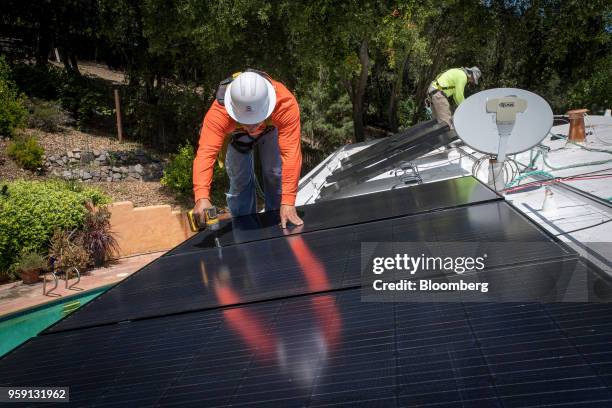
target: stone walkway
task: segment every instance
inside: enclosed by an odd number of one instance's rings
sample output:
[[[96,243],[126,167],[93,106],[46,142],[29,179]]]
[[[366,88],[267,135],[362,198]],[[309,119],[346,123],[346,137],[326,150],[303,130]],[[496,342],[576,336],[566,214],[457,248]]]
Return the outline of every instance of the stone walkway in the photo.
[[[76,286],[83,290],[66,289],[64,281],[60,280],[57,289],[52,293],[62,295],[60,296],[49,296],[43,295],[43,282],[31,285],[25,285],[21,281],[0,285],[0,317],[20,310],[49,302],[64,297],[72,295],[120,281],[124,279],[140,269],[147,264],[153,261],[165,253],[165,251],[159,252],[123,258],[116,261],[111,265],[89,271],[86,275],[82,276],[80,283]],[[53,285],[52,281],[49,281],[47,288]]]

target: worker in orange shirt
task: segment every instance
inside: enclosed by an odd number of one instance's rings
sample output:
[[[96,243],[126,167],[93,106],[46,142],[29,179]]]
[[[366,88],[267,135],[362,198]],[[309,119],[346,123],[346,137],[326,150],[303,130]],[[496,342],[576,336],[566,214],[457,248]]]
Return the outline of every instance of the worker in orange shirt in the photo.
[[[262,71],[246,70],[221,82],[214,102],[205,115],[199,141],[199,146],[193,166],[193,177],[195,201],[194,213],[201,218],[204,209],[212,207],[209,196],[215,162],[218,154],[222,151],[227,138],[227,152],[224,161],[230,181],[230,187],[227,193],[227,203],[233,217],[255,213],[257,211],[253,153],[253,147],[258,147],[262,169],[266,211],[280,209],[281,227],[286,228],[287,224],[302,225],[302,221],[296,212],[295,200],[302,161],[300,142],[300,116],[298,104],[294,96],[283,84],[272,79]]]

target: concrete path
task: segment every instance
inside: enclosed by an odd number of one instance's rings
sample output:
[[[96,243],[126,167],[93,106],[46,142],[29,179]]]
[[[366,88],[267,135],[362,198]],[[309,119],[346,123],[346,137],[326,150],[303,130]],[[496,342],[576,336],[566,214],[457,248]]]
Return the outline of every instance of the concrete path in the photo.
[[[80,283],[76,286],[83,290],[65,289],[64,281],[60,280],[58,287],[53,293],[62,296],[52,296],[43,295],[43,282],[31,285],[25,285],[21,281],[0,285],[0,317],[27,308],[35,306],[55,300],[64,297],[72,295],[120,281],[156,259],[166,252],[159,252],[123,258],[116,261],[107,267],[98,268],[90,271],[85,275],[81,277]],[[48,288],[53,285],[52,281],[48,281]]]

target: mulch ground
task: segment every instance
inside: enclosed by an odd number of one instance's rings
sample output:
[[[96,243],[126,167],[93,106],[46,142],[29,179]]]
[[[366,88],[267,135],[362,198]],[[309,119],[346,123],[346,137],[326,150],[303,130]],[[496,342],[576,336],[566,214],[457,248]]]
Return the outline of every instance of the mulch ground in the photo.
[[[44,147],[46,156],[62,154],[69,150],[78,148],[82,150],[101,150],[124,151],[140,149],[145,151],[149,151],[140,144],[132,142],[120,142],[112,136],[96,135],[82,132],[75,129],[67,128],[62,132],[56,133],[49,133],[34,129],[26,129],[23,133],[36,135],[40,143]],[[83,184],[97,187],[108,194],[115,201],[131,201],[138,207],[143,206],[168,204],[176,208],[191,208],[194,203],[179,201],[172,192],[158,182],[133,181],[135,182],[122,181],[124,182],[92,182]],[[43,180],[50,177],[46,175],[38,175],[32,172],[21,169],[6,153],[10,139],[0,137],[0,181],[9,181],[21,179],[32,180]],[[153,152],[149,152],[153,155],[161,156]]]

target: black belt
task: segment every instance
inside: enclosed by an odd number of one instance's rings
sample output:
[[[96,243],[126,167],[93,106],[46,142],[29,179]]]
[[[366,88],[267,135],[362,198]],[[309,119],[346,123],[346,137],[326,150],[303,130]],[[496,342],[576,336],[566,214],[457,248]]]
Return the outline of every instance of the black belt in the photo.
[[[247,132],[241,131],[233,132],[231,135],[231,139],[230,144],[239,152],[245,154],[249,152],[253,149],[255,144],[259,142],[264,136],[274,130],[274,126],[269,126],[257,137],[253,137]]]

